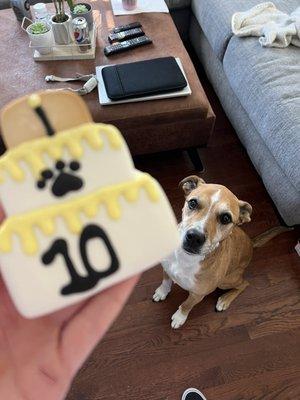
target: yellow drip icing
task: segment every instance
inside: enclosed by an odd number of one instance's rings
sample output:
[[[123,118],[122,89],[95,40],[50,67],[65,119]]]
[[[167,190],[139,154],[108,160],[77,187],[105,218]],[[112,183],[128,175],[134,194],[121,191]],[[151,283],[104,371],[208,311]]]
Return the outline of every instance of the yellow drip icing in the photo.
[[[47,152],[52,159],[57,160],[61,158],[62,158],[63,154],[63,147],[61,146],[59,146],[55,143],[51,143],[51,144],[45,152]],[[41,171],[37,171],[35,172],[39,172]]]
[[[35,177],[36,177],[37,173],[36,171],[41,171],[46,168],[46,167],[45,163],[40,155],[36,154],[29,154],[31,155],[26,155],[24,158],[29,166],[30,166],[32,172]]]
[[[43,155],[47,155],[56,161],[62,157],[65,148],[73,158],[80,159],[83,155],[83,141],[85,141],[89,146],[95,150],[101,150],[103,147],[103,136],[106,136],[108,142],[112,149],[119,149],[125,145],[119,130],[112,125],[89,123],[74,128],[58,133],[54,136],[48,137],[42,137],[31,141],[25,142],[7,152],[4,156],[0,158],[0,182],[3,182],[3,172],[6,171],[14,181],[23,181],[26,177],[20,164],[21,160],[28,164],[35,178],[39,176],[40,172],[45,168],[45,163],[43,159]]]
[[[121,209],[115,194],[111,194],[110,197],[109,195],[105,201],[105,204],[108,214],[112,219],[116,220],[120,218],[121,216]]]
[[[82,224],[79,217],[80,216],[75,213],[74,214],[70,208],[70,211],[66,211],[63,213],[63,217],[67,226],[71,233],[76,234],[77,234],[81,231],[82,227]]]
[[[96,200],[94,199],[95,200],[91,200],[91,202],[87,205],[84,207],[83,211],[87,217],[91,217],[89,218],[95,217],[98,211],[98,205]]]
[[[23,252],[26,253],[31,254],[35,254],[38,250],[38,243],[35,236],[33,229],[26,231],[26,232],[20,229],[18,233],[19,233],[20,238]]]
[[[44,220],[40,221],[40,227],[44,234],[48,235],[52,235],[53,234],[55,230],[55,226],[54,221],[50,218],[45,218]]]
[[[159,195],[158,191],[153,190],[153,186],[151,182],[150,181],[146,181],[148,182],[145,182],[145,188],[147,192],[148,195],[152,201],[157,201],[159,199]]]
[[[107,132],[108,138],[110,142],[112,147],[117,149],[121,147],[122,145],[122,141],[121,137],[116,130],[112,129],[113,127],[112,125],[108,125],[109,129]]]
[[[12,178],[17,181],[23,181],[23,180],[25,177],[25,175],[22,169],[18,163],[19,162],[15,162],[12,160],[8,160],[6,164],[6,166]]]
[[[132,202],[136,201],[136,200],[138,196],[138,188],[133,187],[128,189],[127,189],[124,194],[127,201]]]
[[[69,144],[69,149],[71,156],[78,159],[82,157],[83,153],[83,149],[81,144],[80,141],[74,140],[73,142]]]
[[[2,235],[1,244],[0,242],[1,249],[0,251],[6,253],[6,252],[10,252],[12,248],[12,239],[11,235],[5,234],[7,235]]]
[[[93,148],[99,150],[101,150],[103,146],[103,141],[100,135],[95,134],[97,135],[89,135],[86,137],[87,139],[88,144]],[[113,147],[114,147],[111,142],[110,141],[110,145]]]
[[[25,254],[32,255],[37,253],[39,249],[38,241],[34,229],[38,229],[46,235],[54,235],[56,231],[56,219],[61,217],[64,222],[71,233],[78,234],[82,228],[82,222],[80,218],[81,213],[90,218],[95,217],[98,212],[101,205],[105,207],[107,213],[110,218],[117,220],[121,218],[122,211],[121,206],[119,201],[121,196],[128,201],[137,201],[141,190],[145,190],[145,192],[151,201],[155,202],[159,200],[160,196],[160,191],[156,182],[150,175],[141,173],[133,181],[118,184],[100,189],[90,194],[85,195],[73,200],[43,208],[36,211],[17,216],[10,217],[3,223],[0,229],[0,252],[6,253],[11,252],[13,248],[12,239],[14,235],[18,236],[21,242],[22,248]]]

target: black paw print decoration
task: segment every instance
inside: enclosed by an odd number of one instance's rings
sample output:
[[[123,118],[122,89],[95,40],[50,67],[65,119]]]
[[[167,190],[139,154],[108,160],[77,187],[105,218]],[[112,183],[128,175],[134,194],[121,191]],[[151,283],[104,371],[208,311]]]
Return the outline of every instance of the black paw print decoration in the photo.
[[[60,160],[56,162],[55,168],[56,172],[50,169],[43,170],[41,173],[41,178],[37,182],[37,188],[41,190],[46,188],[47,182],[50,180],[51,190],[54,196],[59,197],[64,197],[67,193],[80,190],[83,186],[83,181],[80,177],[75,174],[80,168],[80,162],[73,160],[67,165],[64,161]]]

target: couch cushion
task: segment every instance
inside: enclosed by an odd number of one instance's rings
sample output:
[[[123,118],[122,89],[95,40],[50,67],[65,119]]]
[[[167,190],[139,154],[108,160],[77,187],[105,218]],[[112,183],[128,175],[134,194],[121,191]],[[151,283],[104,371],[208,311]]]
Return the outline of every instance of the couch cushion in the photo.
[[[282,169],[287,177],[298,191],[300,191],[300,77],[299,48],[292,46],[286,49],[262,48],[256,38],[243,38],[233,37],[229,43],[223,61],[224,70],[231,86],[256,129]]]
[[[0,0],[0,10],[5,9],[10,7],[10,0]]]
[[[227,46],[230,39],[233,35],[231,29],[231,20],[233,13],[241,11],[245,11],[262,2],[258,0],[197,0],[192,0],[192,8],[193,12],[196,17],[212,48],[217,57],[222,61]],[[299,6],[299,0],[272,0],[278,9],[289,14]]]

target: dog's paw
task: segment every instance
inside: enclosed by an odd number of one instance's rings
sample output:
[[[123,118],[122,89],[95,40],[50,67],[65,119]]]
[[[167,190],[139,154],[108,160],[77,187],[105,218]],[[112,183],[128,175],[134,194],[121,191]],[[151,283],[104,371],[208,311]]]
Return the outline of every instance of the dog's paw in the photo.
[[[164,285],[160,285],[155,291],[155,292],[152,298],[153,298],[153,301],[157,302],[165,300],[170,291]]]
[[[230,302],[230,297],[225,294],[218,298],[218,300],[216,304],[216,311],[221,312],[227,310],[230,305],[231,301]]]
[[[173,329],[177,329],[181,327],[185,322],[187,318],[187,315],[182,313],[182,312],[179,308],[173,315],[171,319],[172,319],[171,326]]]

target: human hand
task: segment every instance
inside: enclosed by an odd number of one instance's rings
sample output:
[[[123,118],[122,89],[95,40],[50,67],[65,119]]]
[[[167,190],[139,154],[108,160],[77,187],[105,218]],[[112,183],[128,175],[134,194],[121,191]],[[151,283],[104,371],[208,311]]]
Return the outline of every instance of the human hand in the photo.
[[[104,335],[121,310],[137,281],[139,277],[134,277],[110,288],[83,302],[46,316],[34,319],[25,319],[16,310],[10,298],[3,281],[0,276],[0,398],[7,400],[59,400],[64,399],[73,378],[95,345]],[[4,217],[0,209],[0,220]]]

